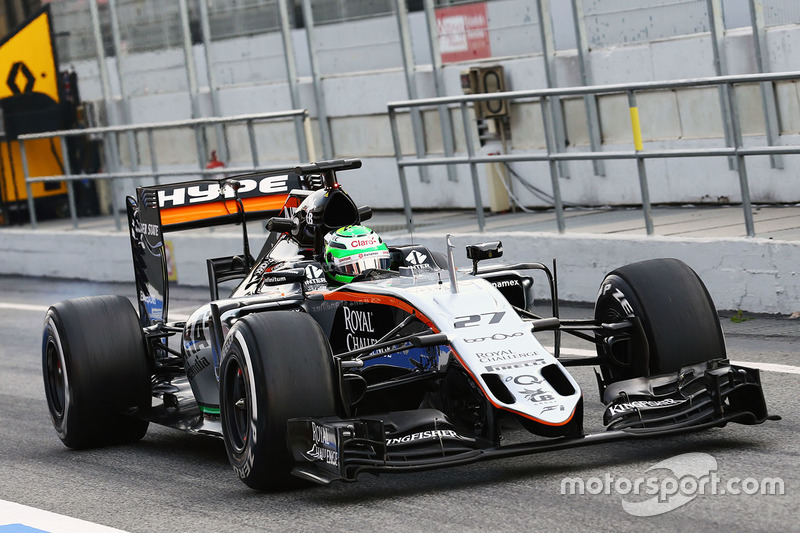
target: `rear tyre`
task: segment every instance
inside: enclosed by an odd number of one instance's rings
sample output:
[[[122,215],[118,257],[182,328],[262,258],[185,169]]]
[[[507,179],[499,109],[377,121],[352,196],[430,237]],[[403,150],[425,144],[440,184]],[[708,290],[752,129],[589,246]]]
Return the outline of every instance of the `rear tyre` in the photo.
[[[145,435],[149,422],[125,415],[132,410],[149,408],[151,401],[150,374],[147,364],[145,346],[137,314],[128,299],[120,296],[95,296],[64,301],[51,306],[45,317],[42,345],[42,360],[45,391],[52,422],[62,442],[70,448],[87,448],[139,440]]]
[[[609,273],[603,281],[596,303],[594,316],[597,323],[611,323],[631,319],[634,323],[631,333],[609,338],[598,347],[598,354],[612,360],[610,364],[601,366],[606,384],[625,379],[677,372],[683,367],[715,359],[726,358],[726,351],[719,319],[712,300],[704,284],[690,267],[678,259],[654,259],[623,266]]]
[[[224,345],[220,370],[220,408],[223,436],[229,460],[235,472],[246,485],[257,490],[276,490],[296,485],[301,481],[290,476],[292,460],[287,441],[287,421],[292,418],[329,416],[336,413],[333,360],[330,346],[320,326],[308,314],[291,311],[274,311],[266,313],[249,315],[238,321],[231,329]]]

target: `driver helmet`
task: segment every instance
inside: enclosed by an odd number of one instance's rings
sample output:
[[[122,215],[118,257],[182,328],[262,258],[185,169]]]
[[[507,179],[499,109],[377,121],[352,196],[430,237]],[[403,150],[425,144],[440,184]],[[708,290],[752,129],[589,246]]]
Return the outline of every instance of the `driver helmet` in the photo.
[[[324,259],[327,275],[335,281],[342,283],[349,283],[360,274],[370,269],[379,269],[388,270],[391,262],[389,249],[378,234],[368,227],[357,225],[351,225],[339,229],[326,235],[325,239],[326,243],[324,254]]]

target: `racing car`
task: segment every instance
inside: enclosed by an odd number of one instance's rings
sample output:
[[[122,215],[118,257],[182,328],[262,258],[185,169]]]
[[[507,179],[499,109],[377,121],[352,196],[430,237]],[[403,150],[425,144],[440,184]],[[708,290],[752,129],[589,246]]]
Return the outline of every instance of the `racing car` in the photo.
[[[63,301],[50,306],[43,325],[42,358],[46,397],[56,433],[67,447],[82,449],[143,439],[150,423],[222,438],[233,470],[249,488],[269,490],[310,482],[355,481],[361,473],[410,472],[625,439],[664,436],[738,423],[759,425],[769,417],[758,371],[729,363],[717,313],[705,285],[691,268],[677,259],[653,259],[616,268],[601,281],[592,317],[578,320],[559,317],[556,262],[500,263],[502,242],[481,242],[466,246],[467,265],[458,269],[450,236],[443,236],[442,251],[411,243],[388,244],[366,225],[372,209],[357,205],[338,182],[337,173],[361,168],[358,158],[317,162],[260,173],[137,188],[127,207],[138,310],[123,296],[96,296]],[[184,321],[168,321],[169,294],[164,237],[165,232],[239,223],[243,241],[241,254],[207,259],[210,298]],[[583,430],[585,393],[567,369],[576,365],[595,368],[605,430],[589,435]],[[596,356],[569,359],[559,353],[563,333],[575,336],[596,347]],[[252,255],[246,223],[266,220],[267,235],[259,253]],[[544,280],[545,315],[534,313],[534,279]],[[502,437],[509,427],[526,436],[512,443]],[[540,331],[553,336],[554,348],[543,347]]]

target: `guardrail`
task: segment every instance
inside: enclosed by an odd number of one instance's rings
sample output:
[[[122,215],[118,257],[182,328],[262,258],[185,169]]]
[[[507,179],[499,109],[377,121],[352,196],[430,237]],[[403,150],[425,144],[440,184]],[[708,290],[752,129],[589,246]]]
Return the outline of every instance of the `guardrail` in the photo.
[[[658,158],[713,157],[723,156],[735,158],[742,200],[743,215],[748,236],[755,236],[749,185],[745,157],[761,155],[800,154],[800,146],[770,146],[745,148],[742,143],[742,129],[733,86],[737,84],[767,84],[770,90],[773,82],[799,80],[800,71],[779,73],[710,77],[665,81],[506,92],[389,102],[388,108],[395,154],[408,229],[413,232],[413,216],[405,171],[405,167],[469,164],[470,168],[479,231],[484,231],[485,222],[478,178],[477,163],[545,161],[549,163],[550,174],[558,231],[563,234],[565,227],[557,162],[572,160],[636,160],[646,229],[648,236],[654,233],[645,160]],[[643,150],[635,93],[655,90],[702,87],[718,86],[721,106],[727,103],[732,129],[732,146],[716,148],[688,149]],[[566,96],[595,96],[616,93],[627,94],[632,119],[633,151],[556,152],[555,147],[555,135],[552,119],[552,100]],[[544,153],[519,153],[485,156],[476,155],[473,140],[475,124],[469,113],[469,104],[489,100],[540,100],[546,147]],[[467,149],[466,155],[438,157],[403,157],[397,119],[397,110],[427,108],[434,110],[449,109],[458,107],[461,114]],[[414,131],[415,136],[424,132]]]
[[[274,169],[274,166],[262,166],[259,162],[259,155],[255,138],[254,123],[261,122],[293,120],[294,125],[299,161],[309,162],[309,147],[313,146],[308,127],[308,110],[301,109],[278,112],[254,114],[132,125],[65,130],[22,135],[18,137],[27,192],[31,227],[36,230],[37,222],[31,184],[37,182],[53,182],[66,181],[70,216],[74,228],[78,228],[73,182],[79,180],[111,180],[112,186],[119,178],[152,178],[157,185],[161,177],[217,174],[233,174]],[[138,171],[138,152],[131,153],[132,170],[107,172],[92,174],[75,174],[71,172],[66,141],[67,137],[91,135],[101,135],[105,137],[104,147],[106,166],[119,167],[116,135],[122,133],[133,135],[137,132],[146,132],[151,166],[150,171]],[[252,161],[252,166],[228,167],[205,169],[206,155],[198,130],[205,126],[221,126],[224,138],[220,141],[227,145],[227,131],[224,126],[231,124],[246,124]],[[154,131],[179,128],[194,128],[197,145],[198,168],[183,170],[159,170],[153,135]],[[30,177],[25,142],[38,139],[50,139],[60,136],[64,175]],[[120,197],[112,191],[112,208],[116,229],[120,230],[122,226],[120,215]]]

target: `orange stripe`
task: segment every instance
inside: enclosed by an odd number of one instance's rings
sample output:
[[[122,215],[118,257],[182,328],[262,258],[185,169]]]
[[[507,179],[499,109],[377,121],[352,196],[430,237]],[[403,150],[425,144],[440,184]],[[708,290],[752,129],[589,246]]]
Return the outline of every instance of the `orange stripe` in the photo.
[[[214,202],[197,204],[160,209],[162,225],[168,226],[173,224],[197,221],[225,216],[237,213],[237,208],[235,200],[225,200]],[[288,195],[272,195],[241,199],[246,213],[265,211],[276,211],[282,208]]]
[[[381,295],[356,293],[339,291],[324,294],[324,300],[330,300],[382,304],[398,308],[403,310],[410,314],[414,314],[426,325],[431,328],[434,333],[438,333],[439,329],[435,325],[427,316],[406,302],[397,298]]]
[[[416,312],[417,316],[429,327],[435,332],[440,332],[430,319],[419,311],[407,303],[394,297],[372,294],[366,294],[338,291],[336,292],[324,294],[324,300],[330,300],[382,304],[399,308],[409,313]],[[550,426],[562,426],[567,424],[571,421],[575,414],[577,406],[574,408],[569,418],[565,421],[561,423],[553,423],[542,420],[499,404],[495,403],[476,377],[470,370],[455,350],[451,347],[452,352],[460,362],[462,366],[482,391],[489,402],[497,408],[506,410],[540,423]]]

